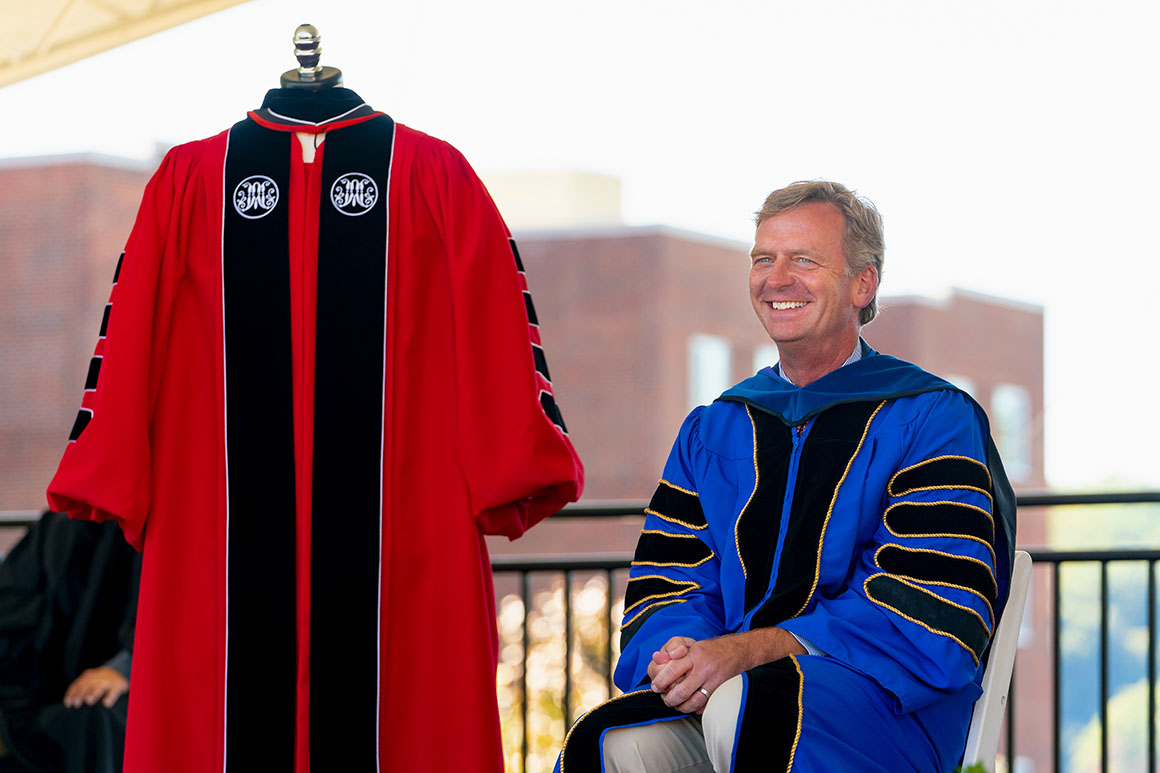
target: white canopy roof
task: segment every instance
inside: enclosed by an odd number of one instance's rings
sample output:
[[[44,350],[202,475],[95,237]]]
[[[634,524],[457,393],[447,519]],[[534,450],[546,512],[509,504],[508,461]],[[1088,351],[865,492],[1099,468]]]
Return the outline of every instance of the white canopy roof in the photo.
[[[0,18],[10,31],[0,43],[0,87],[5,86],[246,1],[242,0],[0,0]]]

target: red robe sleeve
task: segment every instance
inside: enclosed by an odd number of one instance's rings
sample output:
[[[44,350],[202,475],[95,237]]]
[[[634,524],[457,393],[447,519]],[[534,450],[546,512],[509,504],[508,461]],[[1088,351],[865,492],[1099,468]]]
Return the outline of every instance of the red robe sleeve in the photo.
[[[118,520],[129,542],[140,550],[151,497],[150,425],[166,355],[173,297],[184,269],[180,247],[184,184],[189,174],[189,161],[176,149],[169,153],[147,187],[132,231],[116,270],[114,283],[89,371],[78,417],[65,452],[47,493],[49,507],[78,519],[99,521]]]
[[[432,145],[424,173],[433,195],[430,203],[450,263],[455,349],[456,419],[460,461],[469,489],[473,514],[483,532],[516,538],[533,525],[581,495],[584,472],[559,413],[539,336],[539,327],[515,243],[487,191],[464,157],[449,144],[429,137]]]

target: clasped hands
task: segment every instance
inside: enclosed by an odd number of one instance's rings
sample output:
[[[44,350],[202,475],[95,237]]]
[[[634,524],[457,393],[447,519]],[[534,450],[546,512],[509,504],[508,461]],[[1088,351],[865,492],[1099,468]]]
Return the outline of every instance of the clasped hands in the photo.
[[[698,641],[687,637],[676,636],[669,639],[660,650],[654,652],[647,670],[653,691],[660,693],[666,705],[685,713],[703,713],[712,692],[725,681],[740,672],[733,663],[735,659],[733,648],[723,643],[728,637]]]
[[[714,690],[730,678],[757,666],[791,655],[805,654],[807,650],[790,634],[781,628],[763,628],[704,640],[680,636],[671,637],[653,656],[646,672],[651,680],[651,689],[661,695],[666,705],[684,713],[702,714]]]

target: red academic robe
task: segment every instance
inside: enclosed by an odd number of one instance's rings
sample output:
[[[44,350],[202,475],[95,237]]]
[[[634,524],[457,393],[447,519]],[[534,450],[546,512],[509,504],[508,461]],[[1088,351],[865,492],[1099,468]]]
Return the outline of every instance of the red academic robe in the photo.
[[[497,653],[491,573],[482,534],[518,535],[580,494],[583,472],[555,405],[531,301],[514,242],[479,179],[455,148],[370,110],[346,89],[337,89],[334,119],[310,122],[283,116],[275,99],[223,134],[172,149],[150,183],[117,271],[77,423],[49,492],[50,505],[77,518],[119,521],[129,541],[144,552],[125,771],[503,770],[494,674]],[[294,131],[324,136],[308,164]]]

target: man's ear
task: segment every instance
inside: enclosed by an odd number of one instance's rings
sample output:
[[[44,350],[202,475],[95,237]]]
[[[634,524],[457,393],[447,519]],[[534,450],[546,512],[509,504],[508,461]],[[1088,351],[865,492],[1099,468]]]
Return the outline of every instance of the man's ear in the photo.
[[[861,309],[869,305],[877,293],[878,285],[878,273],[876,267],[872,264],[868,264],[854,277],[854,307]]]

